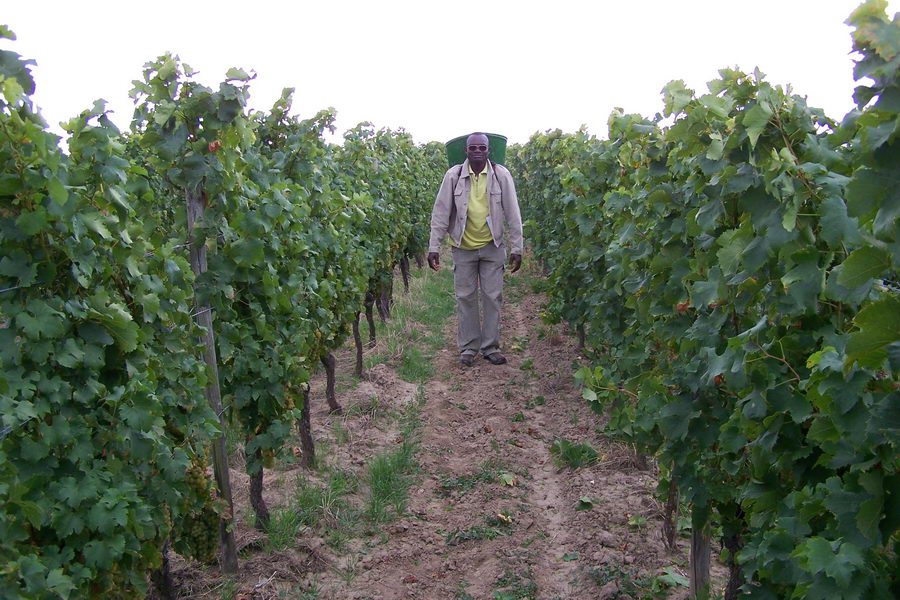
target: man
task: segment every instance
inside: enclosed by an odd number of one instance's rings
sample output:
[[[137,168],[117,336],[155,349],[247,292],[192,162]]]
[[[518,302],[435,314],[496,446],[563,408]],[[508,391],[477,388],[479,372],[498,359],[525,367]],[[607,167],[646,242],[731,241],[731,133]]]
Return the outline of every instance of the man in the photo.
[[[472,366],[478,351],[493,365],[505,364],[508,360],[499,352],[500,318],[504,266],[507,249],[503,246],[504,220],[508,226],[511,273],[520,269],[523,245],[522,224],[514,183],[508,169],[489,160],[489,139],[484,133],[474,133],[467,137],[466,158],[463,164],[452,167],[446,172],[433,207],[428,258],[428,264],[435,271],[440,270],[439,247],[445,235],[450,236],[454,266],[454,279],[458,316],[458,342],[461,365]],[[484,318],[479,313],[479,290]]]

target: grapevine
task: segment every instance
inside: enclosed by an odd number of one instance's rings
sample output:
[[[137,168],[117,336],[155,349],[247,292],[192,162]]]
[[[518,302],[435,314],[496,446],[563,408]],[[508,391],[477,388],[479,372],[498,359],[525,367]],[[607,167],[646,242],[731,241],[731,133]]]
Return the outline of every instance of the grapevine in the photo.
[[[599,140],[583,132],[538,134],[512,154],[535,251],[549,271],[550,314],[584,330],[594,365],[579,370],[585,398],[610,412],[609,429],[657,457],[692,509],[695,534],[706,530],[712,519],[721,525],[732,569],[728,598],[741,590],[755,597],[889,597],[895,590],[897,487],[897,391],[898,299],[890,282],[897,280],[897,214],[888,199],[897,179],[896,41],[900,38],[900,24],[884,17],[884,2],[867,2],[851,15],[855,48],[861,55],[856,74],[870,77],[876,85],[857,88],[858,107],[840,124],[764,79],[762,74],[725,69],[701,96],[676,81],[664,89],[665,115],[671,123],[616,111],[609,118],[609,140]]]
[[[425,202],[411,192],[412,164],[423,155],[407,136],[383,131],[355,157],[370,166],[398,151],[399,157],[379,176],[393,185],[378,191],[342,172],[338,150],[321,139],[334,117],[328,110],[307,121],[287,117],[289,93],[266,115],[245,110],[251,74],[232,68],[216,92],[194,81],[194,71],[169,54],[147,64],[133,91],[137,109],[130,133],[120,132],[107,117],[102,101],[66,124],[68,155],[30,103],[34,85],[25,60],[5,50],[3,60],[18,67],[0,74],[0,161],[3,165],[0,213],[0,407],[2,411],[0,545],[4,559],[0,587],[3,597],[141,597],[147,592],[147,571],[163,564],[162,551],[171,535],[176,550],[205,562],[215,558],[220,520],[232,515],[219,483],[213,485],[200,458],[229,425],[243,434],[249,472],[261,485],[263,465],[274,461],[302,408],[293,392],[305,388],[314,365],[345,340],[375,267],[388,268],[412,234],[412,213]],[[200,199],[206,208],[190,232],[185,219],[185,198]],[[222,410],[213,411],[203,395],[220,376],[224,393]],[[201,360],[209,349],[199,341],[215,328],[218,363]],[[209,268],[195,276],[188,258],[205,248]],[[216,313],[205,332],[193,319]],[[376,203],[382,223],[377,231],[369,227]]]

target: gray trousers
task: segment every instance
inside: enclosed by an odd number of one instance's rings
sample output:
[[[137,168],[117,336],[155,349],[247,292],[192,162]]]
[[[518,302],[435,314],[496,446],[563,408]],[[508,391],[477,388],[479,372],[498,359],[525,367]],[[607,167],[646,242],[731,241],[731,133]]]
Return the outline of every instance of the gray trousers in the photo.
[[[458,343],[460,354],[476,355],[479,351],[486,356],[499,350],[500,327],[500,315],[504,269],[506,254],[504,246],[496,247],[492,242],[477,250],[464,250],[453,247],[452,254],[454,265],[454,280],[458,319]],[[481,315],[479,309],[479,290],[481,302]]]

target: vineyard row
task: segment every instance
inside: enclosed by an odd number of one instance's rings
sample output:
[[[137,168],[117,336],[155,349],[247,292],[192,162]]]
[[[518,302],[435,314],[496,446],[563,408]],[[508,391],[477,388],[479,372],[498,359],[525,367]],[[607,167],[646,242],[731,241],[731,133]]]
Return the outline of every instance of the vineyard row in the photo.
[[[610,116],[608,140],[584,132],[535,134],[526,144],[511,149],[510,169],[517,174],[528,238],[549,275],[550,313],[579,331],[593,365],[578,372],[585,398],[610,415],[608,430],[657,458],[663,476],[658,490],[669,511],[668,543],[674,544],[674,508],[684,502],[692,509],[692,581],[696,595],[706,593],[710,530],[722,539],[723,557],[732,570],[726,598],[897,598],[900,539],[900,380],[900,223],[900,20],[885,17],[886,1],[865,2],[851,15],[857,79],[870,79],[853,94],[858,107],[837,124],[799,97],[767,83],[759,71],[749,74],[727,69],[700,95],[675,80],[664,88],[665,112],[652,119],[617,111]]]

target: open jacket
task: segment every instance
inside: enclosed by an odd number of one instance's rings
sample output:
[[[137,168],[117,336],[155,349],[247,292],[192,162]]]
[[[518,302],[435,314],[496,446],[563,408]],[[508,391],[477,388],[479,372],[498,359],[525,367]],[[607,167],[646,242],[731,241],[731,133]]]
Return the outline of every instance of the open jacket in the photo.
[[[429,252],[438,252],[444,236],[448,234],[455,245],[459,246],[466,225],[467,211],[471,186],[469,171],[469,163],[468,159],[461,165],[456,165],[447,170],[436,198],[432,213]],[[489,212],[487,223],[495,245],[499,247],[503,239],[505,222],[508,228],[510,253],[522,255],[523,251],[523,238],[521,217],[514,182],[507,168],[489,161],[486,167],[488,171],[488,192]]]

